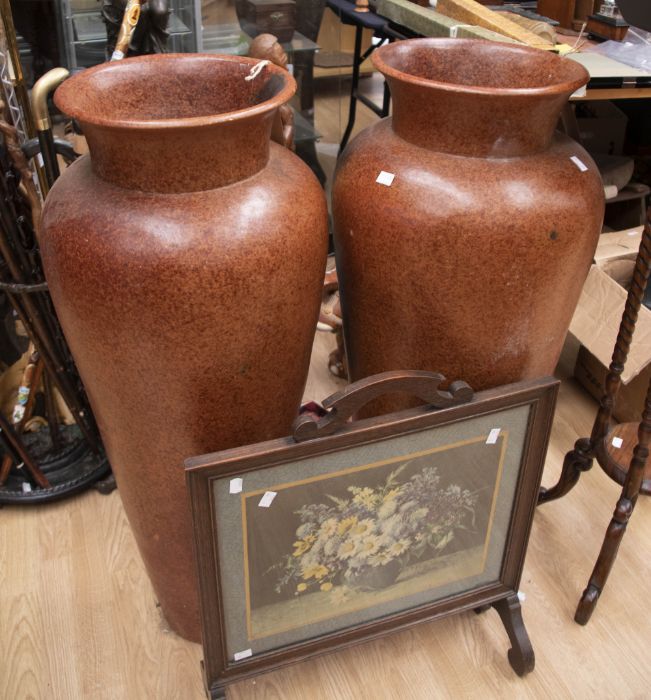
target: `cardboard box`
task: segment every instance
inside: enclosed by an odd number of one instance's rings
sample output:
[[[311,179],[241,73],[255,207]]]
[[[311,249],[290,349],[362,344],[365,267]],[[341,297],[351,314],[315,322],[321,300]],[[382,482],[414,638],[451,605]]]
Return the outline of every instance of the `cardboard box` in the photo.
[[[648,365],[643,371],[627,384],[622,384],[618,393],[613,415],[616,420],[621,423],[640,421],[648,385],[651,378],[651,365]],[[599,402],[603,395],[607,369],[598,359],[587,350],[585,346],[581,346],[577,358],[574,373],[575,379]]]
[[[600,240],[594,256],[594,263],[610,277],[627,289],[631,280],[640,243],[643,226],[620,231],[601,234]]]
[[[627,295],[627,288],[631,279],[642,234],[642,226],[625,231],[602,234],[595,256],[595,263],[591,268],[570,327],[570,332],[581,344],[575,365],[574,376],[590,394],[598,400],[603,396],[605,380],[611,360]],[[651,373],[651,311],[641,306],[629,354],[622,375],[622,384],[617,399],[613,415],[620,422],[639,421]]]

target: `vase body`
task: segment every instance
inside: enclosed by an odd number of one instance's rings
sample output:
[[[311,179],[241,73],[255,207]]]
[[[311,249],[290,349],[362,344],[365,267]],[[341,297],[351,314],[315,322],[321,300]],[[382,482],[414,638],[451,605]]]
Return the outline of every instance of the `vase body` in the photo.
[[[301,400],[318,311],[327,244],[327,217],[323,191],[307,167],[289,151],[268,141],[275,108],[293,94],[293,80],[282,70],[268,66],[254,81],[244,82],[255,60],[213,56],[167,55],[132,59],[91,69],[66,82],[54,96],[61,110],[80,119],[91,152],[68,168],[50,191],[44,210],[41,237],[42,255],[52,297],[87,391],[114,471],[124,506],[161,607],[171,627],[187,639],[200,640],[199,610],[183,464],[186,457],[289,434]]]
[[[587,72],[570,61],[519,46],[478,41],[425,39],[399,42],[377,50],[375,62],[390,82],[394,115],[364,130],[349,144],[338,164],[333,191],[335,241],[350,381],[387,370],[416,369],[439,371],[449,380],[464,379],[476,390],[552,373],[598,241],[603,214],[603,189],[598,171],[588,154],[570,139],[554,130],[561,110],[571,93],[587,80]],[[408,405],[401,397],[387,397],[371,406],[372,414],[397,410]],[[375,181],[382,170],[395,176],[389,187]]]

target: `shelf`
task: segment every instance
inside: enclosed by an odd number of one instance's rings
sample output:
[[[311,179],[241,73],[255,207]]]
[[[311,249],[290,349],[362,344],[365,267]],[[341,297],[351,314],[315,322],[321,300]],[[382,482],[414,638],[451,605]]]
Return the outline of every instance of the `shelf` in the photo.
[[[629,201],[640,199],[643,199],[651,193],[651,189],[646,185],[639,183],[630,183],[620,190],[616,196],[605,200],[607,205],[618,202]]]
[[[246,34],[237,23],[220,25],[204,29],[202,35],[203,51],[207,53],[221,53],[235,55],[245,55],[253,38]],[[291,40],[281,44],[289,56],[302,52],[317,52],[320,46],[299,32],[295,31]]]
[[[74,34],[76,38],[72,41],[72,45],[84,45],[96,43],[106,43],[106,26],[102,19],[101,12],[97,11],[86,11],[88,12],[73,13],[71,18]],[[170,36],[177,36],[191,34],[192,30],[189,28],[172,12],[169,17],[168,28]]]
[[[598,460],[601,467],[612,479],[623,486],[629,468],[634,448],[638,441],[639,422],[617,424],[613,427],[603,441]],[[651,491],[651,460],[648,460],[645,469],[640,493],[650,495]],[[614,447],[613,442],[614,437],[622,440],[620,447]]]

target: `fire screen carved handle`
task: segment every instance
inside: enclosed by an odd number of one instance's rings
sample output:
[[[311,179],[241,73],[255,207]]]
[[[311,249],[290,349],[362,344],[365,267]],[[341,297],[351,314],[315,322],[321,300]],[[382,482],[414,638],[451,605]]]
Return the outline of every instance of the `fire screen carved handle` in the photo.
[[[450,383],[447,391],[439,388],[446,379],[441,373],[417,370],[407,371],[388,371],[353,383],[324,400],[323,406],[327,411],[326,415],[317,420],[308,415],[301,416],[294,422],[293,437],[298,442],[331,434],[341,427],[358,411],[369,402],[388,393],[401,392],[415,396],[435,408],[440,409],[468,402],[473,398],[474,392],[466,382],[458,380]]]

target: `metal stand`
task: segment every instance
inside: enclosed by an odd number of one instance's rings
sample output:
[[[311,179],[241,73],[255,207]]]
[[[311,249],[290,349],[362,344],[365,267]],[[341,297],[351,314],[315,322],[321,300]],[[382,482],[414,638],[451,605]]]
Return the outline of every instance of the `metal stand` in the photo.
[[[30,359],[23,373],[11,422],[0,416],[0,505],[41,503],[62,498],[88,487],[109,473],[110,469],[87,398],[52,305],[40,258],[37,231],[41,208],[41,199],[32,178],[29,160],[39,152],[44,158],[46,176],[40,184],[40,193],[45,194],[59,174],[57,159],[59,141],[53,140],[47,105],[48,94],[69,74],[63,69],[54,69],[41,78],[32,89],[38,138],[29,139],[13,124],[6,120],[12,113],[4,111],[4,105],[12,102],[5,95],[12,88],[10,83],[2,81],[0,125],[3,141],[0,158],[0,293],[5,294],[31,342]],[[76,421],[74,426],[62,424],[57,411],[57,392]],[[42,382],[42,402],[35,417],[36,398]],[[42,420],[42,427],[34,432],[28,424]],[[74,157],[69,148],[64,148],[64,156]],[[110,484],[99,490],[107,494]]]
[[[359,90],[360,68],[364,61],[368,59],[374,50],[388,41],[406,38],[388,26],[388,20],[372,12],[360,12],[355,3],[344,0],[328,0],[328,5],[339,17],[343,24],[355,26],[355,39],[352,72],[352,79],[348,120],[339,148],[340,155],[347,144],[355,124],[357,103],[359,101],[381,118],[388,116],[390,103],[390,94],[385,81],[383,97],[381,108],[367,97],[361,94]],[[380,40],[377,44],[373,44],[362,54],[362,41],[364,29],[372,29],[375,37]]]

